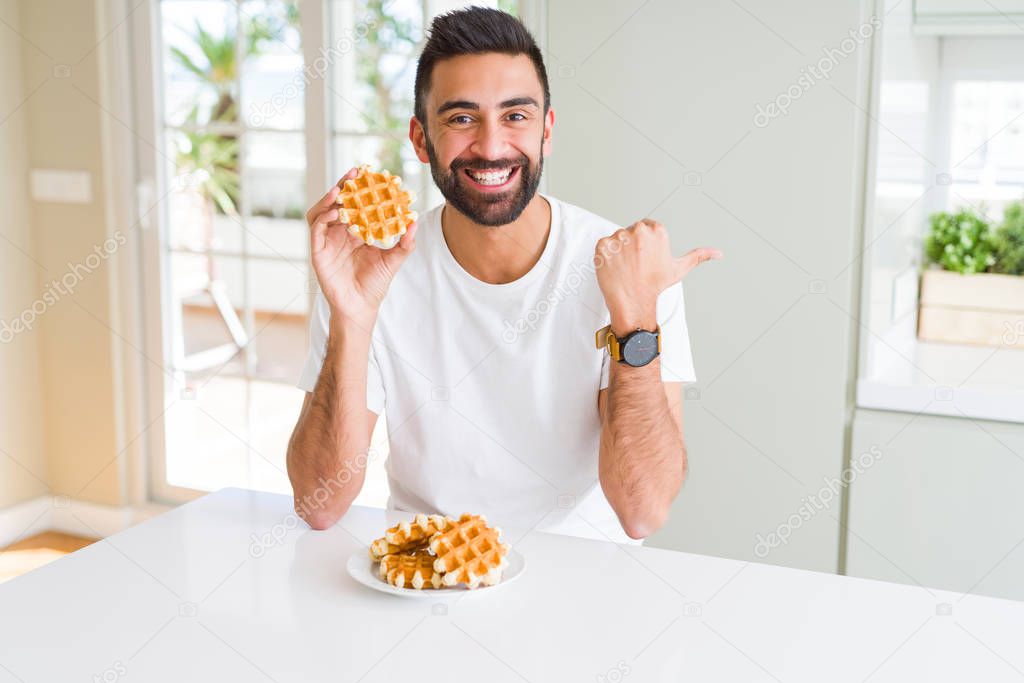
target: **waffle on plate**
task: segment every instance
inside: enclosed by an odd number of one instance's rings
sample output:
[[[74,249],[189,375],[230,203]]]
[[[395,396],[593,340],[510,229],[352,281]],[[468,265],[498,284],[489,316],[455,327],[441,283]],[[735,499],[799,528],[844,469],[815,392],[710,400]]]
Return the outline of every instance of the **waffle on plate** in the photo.
[[[467,513],[458,518],[420,514],[387,530],[384,536],[371,543],[369,551],[371,559],[378,567],[378,576],[390,584],[401,588],[434,589],[464,585],[469,588],[494,585],[500,582],[508,561],[509,546],[501,541],[501,529],[490,526],[482,515],[472,515]]]

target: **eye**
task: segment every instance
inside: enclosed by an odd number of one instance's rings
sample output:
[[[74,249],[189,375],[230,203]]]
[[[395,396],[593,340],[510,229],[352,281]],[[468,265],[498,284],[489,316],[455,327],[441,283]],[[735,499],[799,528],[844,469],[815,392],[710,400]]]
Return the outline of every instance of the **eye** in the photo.
[[[527,118],[523,113],[519,112],[514,112],[510,114],[509,113],[509,117],[520,117],[516,119],[512,119],[512,120],[519,121],[523,121],[527,120]]]
[[[468,115],[463,115],[457,115],[452,117],[449,121],[451,123],[461,124],[470,123],[473,119]]]

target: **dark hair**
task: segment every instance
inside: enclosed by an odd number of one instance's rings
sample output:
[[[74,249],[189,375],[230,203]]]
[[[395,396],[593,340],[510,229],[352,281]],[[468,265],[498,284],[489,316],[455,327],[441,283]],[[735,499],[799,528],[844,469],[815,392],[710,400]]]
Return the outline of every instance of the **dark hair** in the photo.
[[[430,86],[433,67],[438,61],[462,55],[494,52],[512,55],[526,54],[532,60],[543,89],[545,114],[550,106],[550,95],[548,79],[542,55],[533,37],[520,20],[500,10],[475,6],[438,15],[431,24],[428,39],[418,60],[415,82],[414,111],[416,118],[426,127],[425,99]]]

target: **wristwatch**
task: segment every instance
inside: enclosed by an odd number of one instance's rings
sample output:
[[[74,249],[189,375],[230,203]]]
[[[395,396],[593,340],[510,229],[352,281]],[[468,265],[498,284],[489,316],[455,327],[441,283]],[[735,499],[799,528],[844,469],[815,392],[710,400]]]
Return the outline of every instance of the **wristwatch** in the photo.
[[[607,325],[596,332],[596,345],[598,349],[607,348],[610,358],[634,367],[641,367],[647,365],[660,354],[661,348],[660,326],[653,331],[638,328],[621,339],[612,334],[611,325]]]

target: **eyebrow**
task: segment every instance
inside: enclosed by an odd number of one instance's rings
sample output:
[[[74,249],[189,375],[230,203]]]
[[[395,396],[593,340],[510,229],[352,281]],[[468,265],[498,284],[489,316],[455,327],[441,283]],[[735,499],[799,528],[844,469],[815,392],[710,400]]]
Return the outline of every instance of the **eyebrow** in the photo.
[[[449,100],[442,104],[437,111],[437,115],[440,115],[447,111],[454,109],[460,109],[479,110],[480,107],[478,103],[466,100]],[[528,106],[539,107],[538,103],[534,98],[527,96],[519,96],[504,101],[499,104],[499,108],[505,108],[528,105]]]

